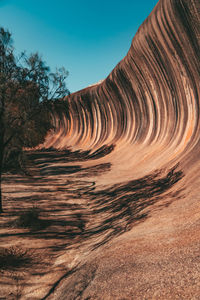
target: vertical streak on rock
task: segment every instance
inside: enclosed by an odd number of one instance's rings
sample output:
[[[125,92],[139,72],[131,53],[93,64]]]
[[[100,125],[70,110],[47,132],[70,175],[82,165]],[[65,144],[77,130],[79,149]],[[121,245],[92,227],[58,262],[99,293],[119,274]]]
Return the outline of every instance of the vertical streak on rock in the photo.
[[[135,145],[140,145],[140,149],[152,157],[160,157],[163,163],[174,160],[180,161],[184,156],[185,163],[193,150],[195,154],[199,143],[200,130],[199,117],[199,101],[200,97],[199,76],[200,64],[199,57],[200,49],[199,45],[200,25],[199,19],[200,5],[199,0],[160,0],[151,14],[140,27],[132,42],[130,49],[126,57],[121,61],[104,81],[100,83],[70,95],[67,99],[69,106],[69,118],[60,121],[55,117],[57,132],[48,136],[43,147],[68,148],[94,151],[106,144],[114,144],[118,147],[133,146],[133,154]]]

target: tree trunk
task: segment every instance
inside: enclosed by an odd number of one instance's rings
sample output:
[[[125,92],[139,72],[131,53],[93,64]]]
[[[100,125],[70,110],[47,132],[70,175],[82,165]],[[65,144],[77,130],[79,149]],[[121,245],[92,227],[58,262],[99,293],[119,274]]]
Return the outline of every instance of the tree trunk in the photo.
[[[0,116],[0,215],[3,211],[2,196],[2,180],[3,164],[3,160],[5,148],[4,146],[5,128],[4,122],[5,106],[5,97],[6,93],[5,82],[3,79],[3,87],[0,92],[1,97],[0,100],[1,107]]]
[[[1,177],[2,177],[0,173],[0,214],[3,213],[2,200],[2,182]]]
[[[0,152],[0,215],[3,211],[2,198],[2,169],[3,165],[2,167],[3,162],[2,155]]]
[[[3,143],[3,139],[1,135],[0,140],[0,215],[3,211],[2,196],[2,180],[3,164],[3,158],[4,148],[5,150]]]

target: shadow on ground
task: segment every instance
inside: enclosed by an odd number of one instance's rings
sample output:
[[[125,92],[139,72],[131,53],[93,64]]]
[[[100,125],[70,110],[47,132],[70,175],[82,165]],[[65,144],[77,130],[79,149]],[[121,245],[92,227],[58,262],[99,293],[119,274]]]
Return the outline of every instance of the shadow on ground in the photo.
[[[111,167],[111,163],[98,164],[88,168],[84,168],[80,165],[62,166],[66,162],[83,160],[89,157],[89,153],[68,153],[68,151],[45,151],[29,152],[29,157],[40,172],[36,176],[20,177],[4,176],[4,183],[11,186],[15,183],[15,190],[9,189],[5,194],[8,200],[10,209],[6,214],[14,219],[10,222],[4,223],[3,226],[17,226],[17,219],[24,207],[29,209],[34,206],[40,210],[39,222],[40,226],[36,227],[24,232],[11,233],[7,232],[0,237],[23,237],[30,236],[36,239],[57,240],[57,243],[50,246],[53,251],[74,247],[78,247],[84,243],[90,242],[92,250],[100,246],[126,231],[130,230],[136,224],[145,220],[149,215],[152,205],[162,200],[161,205],[168,205],[175,198],[177,199],[181,191],[171,192],[171,188],[179,181],[183,178],[183,173],[176,166],[169,170],[160,170],[137,180],[133,180],[122,184],[116,184],[108,187],[102,190],[96,190],[95,182],[90,180],[90,177],[98,176],[110,171]],[[105,151],[107,153],[110,149],[105,148],[97,151],[96,156]],[[165,202],[168,197],[170,200]]]
[[[3,197],[5,212],[1,217],[0,222],[1,235],[0,246],[4,247],[0,261],[1,284],[11,291],[8,297],[6,290],[1,290],[6,299],[20,299],[25,288],[37,288],[37,283],[29,282],[28,278],[46,276],[50,272],[55,260],[60,256],[68,254],[67,250],[72,250],[79,254],[82,246],[92,251],[107,243],[116,237],[131,229],[138,224],[146,220],[154,209],[160,209],[183,196],[182,190],[177,189],[176,185],[184,176],[183,172],[176,166],[169,170],[160,170],[142,178],[118,184],[108,186],[102,190],[96,187],[95,177],[109,172],[113,166],[109,163],[99,164],[94,159],[94,165],[89,167],[83,167],[80,162],[91,158],[89,153],[75,153],[51,150],[47,151],[28,152],[28,161],[30,162],[27,175],[17,174],[3,174]],[[96,269],[90,274],[78,266],[70,269],[66,268],[66,264],[61,264],[54,274],[61,274],[59,280],[47,286],[49,291],[44,299],[49,296],[63,279],[78,271],[81,284],[75,294],[79,295],[94,276]],[[20,241],[21,248],[5,248],[5,244]],[[105,148],[94,155],[103,155],[109,152],[111,148]],[[68,292],[74,295],[74,284]],[[27,246],[31,248],[23,250]],[[152,205],[158,202],[156,206]]]

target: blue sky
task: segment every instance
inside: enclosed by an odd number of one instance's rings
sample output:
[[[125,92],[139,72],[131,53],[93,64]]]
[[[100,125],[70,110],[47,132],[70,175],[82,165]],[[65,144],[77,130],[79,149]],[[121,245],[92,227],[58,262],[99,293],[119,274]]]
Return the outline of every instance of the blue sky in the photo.
[[[0,0],[0,25],[12,32],[15,47],[18,52],[25,50],[29,53],[38,51],[46,62],[54,71],[56,67],[64,66],[69,72],[69,76],[67,80],[68,89],[72,92],[77,91],[106,77],[116,65],[128,52],[132,39],[141,23],[145,20],[156,4],[159,0],[142,0],[138,1],[134,0]]]

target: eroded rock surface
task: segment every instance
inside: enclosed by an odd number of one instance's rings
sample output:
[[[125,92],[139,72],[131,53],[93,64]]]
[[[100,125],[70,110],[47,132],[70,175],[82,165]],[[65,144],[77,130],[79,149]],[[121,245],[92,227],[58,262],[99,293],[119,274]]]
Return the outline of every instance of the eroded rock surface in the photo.
[[[66,109],[61,113],[55,112],[53,119],[57,130],[49,133],[44,144],[34,150],[29,151],[28,157],[33,166],[33,181],[28,183],[27,179],[19,178],[14,191],[8,177],[4,183],[12,197],[20,198],[22,193],[27,202],[32,198],[43,211],[43,218],[47,223],[43,231],[34,233],[31,238],[38,241],[38,249],[47,247],[46,253],[50,255],[52,265],[43,277],[43,281],[33,276],[35,286],[30,288],[32,278],[24,289],[23,299],[188,299],[200,299],[200,166],[199,162],[200,136],[200,78],[199,74],[200,66],[199,53],[200,47],[200,4],[199,0],[160,0],[151,14],[141,26],[133,39],[129,52],[104,81],[68,96],[64,104]],[[53,277],[58,269],[61,275]],[[11,202],[10,207],[14,208],[17,204]],[[30,189],[34,180],[34,189]],[[2,238],[8,238],[7,232]]]

